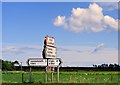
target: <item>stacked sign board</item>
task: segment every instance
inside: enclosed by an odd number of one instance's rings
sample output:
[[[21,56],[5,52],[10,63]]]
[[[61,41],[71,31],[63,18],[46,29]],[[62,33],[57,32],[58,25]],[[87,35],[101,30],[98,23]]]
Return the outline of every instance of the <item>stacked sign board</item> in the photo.
[[[42,52],[43,58],[32,58],[28,59],[27,63],[28,63],[29,66],[47,66],[56,67],[60,65],[61,64],[61,60],[58,58],[56,58],[56,53],[55,40],[53,37],[47,36],[46,35],[44,42],[44,48]]]
[[[56,60],[56,51],[55,42],[55,38],[48,36],[46,36],[44,42],[43,56],[43,58],[47,59],[48,60],[48,64],[46,65],[53,67],[55,67],[61,64],[61,60],[57,58]]]
[[[47,59],[50,58],[56,58],[56,47],[44,46],[43,53],[43,58]]]
[[[51,47],[55,47],[55,41],[54,37],[46,36],[44,41],[44,45],[50,46]]]
[[[43,58],[47,59],[50,58],[56,58],[56,53],[55,40],[53,37],[47,36],[46,35],[44,42],[43,56]]]

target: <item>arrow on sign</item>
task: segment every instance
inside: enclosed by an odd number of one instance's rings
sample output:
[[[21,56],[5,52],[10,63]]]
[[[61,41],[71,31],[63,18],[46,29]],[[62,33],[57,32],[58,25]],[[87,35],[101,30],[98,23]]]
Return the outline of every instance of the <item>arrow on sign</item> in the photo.
[[[48,59],[48,66],[55,67],[59,66],[59,64],[60,66],[62,62],[61,59],[57,58],[58,59]]]

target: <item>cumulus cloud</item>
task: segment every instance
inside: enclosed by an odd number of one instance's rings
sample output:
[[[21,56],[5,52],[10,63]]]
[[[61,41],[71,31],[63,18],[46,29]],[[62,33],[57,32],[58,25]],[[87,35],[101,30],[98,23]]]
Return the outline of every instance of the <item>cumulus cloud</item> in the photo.
[[[54,22],[54,25],[57,26],[64,26],[65,25],[66,17],[64,16],[57,16],[57,17]]]
[[[109,16],[104,16],[104,20],[106,25],[112,28],[114,28],[114,30],[118,30],[118,20],[116,20],[113,18]]]
[[[94,3],[92,4],[90,4],[88,8],[73,8],[71,12],[71,16],[66,18],[65,16],[57,16],[55,19],[53,24],[55,24],[53,25],[58,27],[63,26],[61,27],[66,28],[72,31],[77,32],[100,32],[108,29],[109,27],[109,30],[118,30],[118,20],[117,20],[112,17],[108,15],[103,15],[103,11],[102,6],[101,8],[98,4]]]

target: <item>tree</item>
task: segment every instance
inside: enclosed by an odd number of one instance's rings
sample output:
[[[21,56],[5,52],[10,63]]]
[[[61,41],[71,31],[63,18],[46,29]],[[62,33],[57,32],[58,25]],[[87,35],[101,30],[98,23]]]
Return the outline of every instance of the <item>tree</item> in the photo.
[[[14,61],[16,62],[6,61],[2,60],[2,70],[5,71],[10,71],[15,70],[15,68],[14,64],[18,62]]]
[[[97,65],[93,64],[93,67],[97,68]]]
[[[109,68],[113,68],[115,66],[113,64],[109,64]]]
[[[117,68],[120,66],[116,64],[115,65],[114,63],[114,67]]]
[[[17,60],[11,63],[15,66],[15,64],[20,65],[18,61]]]

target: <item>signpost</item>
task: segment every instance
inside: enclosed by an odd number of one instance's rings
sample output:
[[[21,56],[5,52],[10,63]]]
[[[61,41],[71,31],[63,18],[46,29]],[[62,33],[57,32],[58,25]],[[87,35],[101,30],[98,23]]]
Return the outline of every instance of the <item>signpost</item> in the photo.
[[[62,62],[60,58],[56,58],[56,51],[55,42],[55,38],[48,36],[46,36],[44,42],[44,48],[42,52],[42,54],[43,58],[29,58],[27,62],[28,66],[30,66],[30,82],[32,81],[32,72],[31,74],[32,68],[31,67],[33,66],[37,66],[46,67],[45,78],[46,83],[47,83],[48,77],[47,73],[48,74],[47,72],[49,71],[48,68],[50,68],[51,72],[51,82],[53,82],[53,78],[55,78],[53,76],[54,68],[57,67],[57,80],[59,83],[59,66],[60,66]]]
[[[60,59],[56,59],[56,47],[55,47],[55,38],[48,36],[46,36],[44,41],[44,48],[42,52],[42,54],[44,59],[48,59],[48,61],[47,62],[48,64],[47,64],[47,68],[50,68],[50,69],[52,73],[51,73],[51,82],[53,82],[53,72],[55,71],[53,69],[54,69],[54,67],[59,67],[60,64],[61,64],[61,60]],[[48,71],[48,69],[46,70],[46,77],[47,77],[47,71]],[[59,71],[57,71],[58,73],[59,74]],[[59,79],[58,77],[57,79]],[[59,70],[59,68],[58,69]],[[59,77],[59,75],[58,76]],[[46,78],[47,79],[47,78]],[[59,80],[58,81],[59,81]]]

